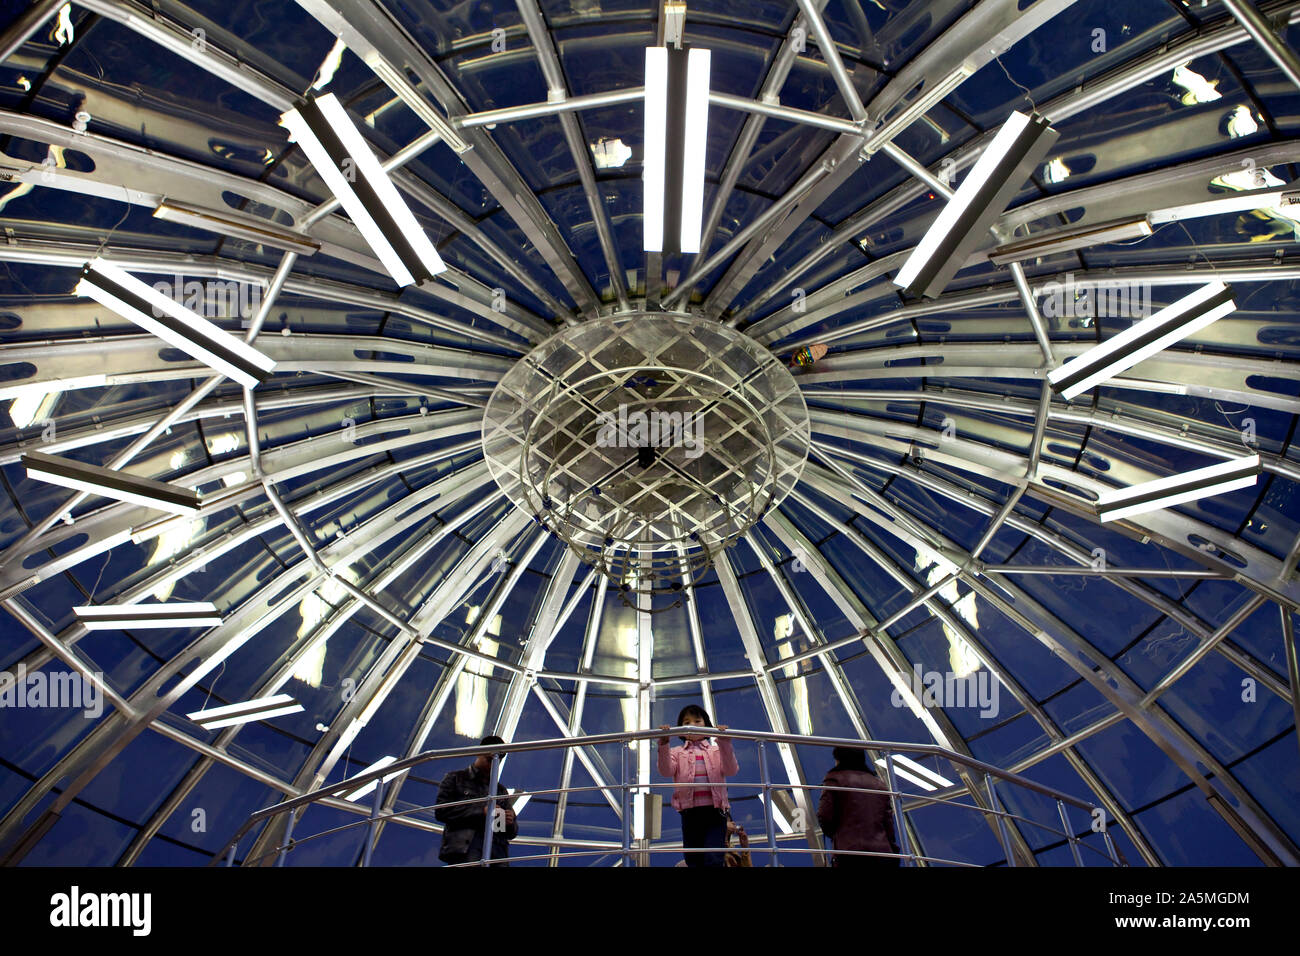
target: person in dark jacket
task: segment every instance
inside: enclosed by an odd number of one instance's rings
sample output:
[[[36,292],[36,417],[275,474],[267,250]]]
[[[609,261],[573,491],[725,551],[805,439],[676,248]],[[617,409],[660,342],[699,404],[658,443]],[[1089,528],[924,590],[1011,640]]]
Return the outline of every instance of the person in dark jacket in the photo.
[[[483,858],[483,843],[488,801],[448,807],[443,805],[487,796],[490,779],[491,754],[482,754],[467,768],[450,772],[441,781],[434,817],[445,826],[438,858],[448,864],[475,862]],[[498,782],[497,794],[508,798],[497,802],[497,825],[492,826],[491,865],[508,866],[509,842],[518,835],[517,821],[506,788]],[[481,746],[505,743],[499,736],[492,735],[482,738]]]
[[[818,818],[824,832],[831,836],[834,850],[860,851],[895,854],[899,852],[895,837],[892,805],[887,786],[867,767],[865,750],[857,748],[835,748],[832,752],[837,765],[825,776],[822,787],[848,787],[856,790],[823,790],[818,807]],[[899,857],[861,856],[834,853],[832,865],[839,867],[896,867],[902,864]]]

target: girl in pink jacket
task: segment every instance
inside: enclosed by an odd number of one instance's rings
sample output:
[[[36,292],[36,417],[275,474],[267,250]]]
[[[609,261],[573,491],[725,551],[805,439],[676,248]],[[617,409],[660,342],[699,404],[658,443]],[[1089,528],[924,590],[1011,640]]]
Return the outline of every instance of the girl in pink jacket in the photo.
[[[715,747],[707,735],[690,735],[682,738],[684,746],[670,748],[670,739],[662,736],[658,743],[658,770],[663,775],[671,778],[679,785],[674,789],[672,804],[682,815],[683,847],[688,848],[717,848],[717,853],[685,853],[685,865],[693,867],[725,867],[725,833],[730,810],[724,779],[737,773],[739,769],[730,738],[720,738]],[[706,711],[696,705],[688,705],[679,713],[678,726],[713,727]],[[728,725],[718,725],[717,729],[726,730]],[[667,730],[669,725],[661,725],[660,729]]]

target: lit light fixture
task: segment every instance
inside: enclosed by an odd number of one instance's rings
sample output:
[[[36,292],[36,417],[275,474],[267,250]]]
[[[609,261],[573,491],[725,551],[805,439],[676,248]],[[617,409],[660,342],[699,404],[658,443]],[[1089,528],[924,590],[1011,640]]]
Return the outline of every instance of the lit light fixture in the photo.
[[[445,271],[445,265],[426,234],[333,93],[304,100],[281,116],[281,125],[285,126],[397,284],[405,287]]]
[[[978,245],[993,223],[1056,141],[1059,134],[1042,118],[1013,112],[925,234],[893,281],[907,294],[934,297],[940,293]]]
[[[774,798],[771,803],[771,809],[774,825],[784,834],[792,834],[794,830],[788,818],[782,811],[780,799]],[[758,798],[761,804],[766,806],[767,802],[762,793],[758,793]]]
[[[915,121],[922,118],[967,79],[973,72],[969,67],[962,66],[942,78],[937,82],[925,88],[899,112],[869,133],[863,149],[869,157],[884,147]]]
[[[163,200],[154,211],[154,218],[180,224],[234,238],[247,240],[304,256],[314,255],[320,248],[319,243],[302,234],[278,227],[267,220],[252,216],[236,214],[232,212],[219,212],[170,200]]]
[[[99,257],[85,265],[75,293],[94,300],[247,388],[253,388],[270,377],[275,364],[270,358],[118,267]]]
[[[305,708],[289,695],[280,694],[234,704],[188,713],[187,717],[207,730],[211,730],[254,721],[266,720],[272,717],[302,712]]]
[[[339,794],[344,799],[352,802],[356,802],[373,791],[377,785],[377,780],[371,780],[361,788],[352,792]],[[359,772],[356,776],[360,776],[373,771],[379,770],[397,761],[395,756],[387,755]],[[400,770],[382,777],[384,783],[407,771]]]
[[[1096,504],[1099,521],[1105,522],[1160,509],[1181,503],[1227,492],[1254,485],[1262,469],[1262,460],[1257,454],[1226,461],[1178,475],[1170,476],[1126,488],[1101,493]]]
[[[989,262],[1000,265],[1067,252],[1098,245],[1147,237],[1154,232],[1147,220],[1143,219],[1122,219],[1084,226],[1053,231],[1003,244],[990,251],[988,256]]]
[[[1193,105],[1211,102],[1222,98],[1222,94],[1217,91],[1218,80],[1210,80],[1190,68],[1191,59],[1176,67],[1172,76],[1172,82],[1186,91],[1179,97],[1184,105]]]
[[[597,169],[621,168],[631,156],[633,151],[620,138],[608,139],[604,137],[589,145],[593,155],[595,165]]]
[[[62,393],[61,390],[43,391],[39,392],[34,390],[14,398],[9,407],[9,414],[15,426],[23,430],[35,422],[48,420],[55,404]]]
[[[1117,375],[1159,351],[1202,329],[1236,309],[1232,287],[1216,281],[1206,285],[1048,373],[1049,386],[1067,400]]]
[[[1222,198],[1165,208],[1151,212],[1147,217],[1148,222],[1154,225],[1183,220],[1243,211],[1262,210],[1269,211],[1275,208],[1290,208],[1295,216],[1295,207],[1300,206],[1300,192],[1287,186],[1251,190]]]
[[[899,777],[907,780],[924,790],[929,791],[954,786],[953,782],[915,761],[901,754],[892,754],[891,758],[894,765],[894,773]],[[877,758],[875,763],[883,768],[887,768],[887,762],[882,758]]]
[[[159,510],[192,516],[198,512],[200,505],[199,495],[190,489],[64,458],[37,452],[29,452],[22,455],[21,460],[30,478],[102,496],[130,502]]]
[[[517,788],[506,788],[511,795],[511,806],[517,817],[522,813],[523,809],[531,799],[533,795],[532,793],[526,793],[519,797],[513,796],[518,792]]]
[[[708,106],[711,54],[707,49],[684,50],[655,47],[646,49],[645,78],[645,153],[643,161],[644,198],[643,221],[645,252],[699,253],[703,210],[705,149],[707,142]]]
[[[208,602],[174,602],[170,603],[84,606],[73,607],[77,620],[88,630],[150,629],[188,627],[207,627],[221,625],[222,618],[214,605]]]

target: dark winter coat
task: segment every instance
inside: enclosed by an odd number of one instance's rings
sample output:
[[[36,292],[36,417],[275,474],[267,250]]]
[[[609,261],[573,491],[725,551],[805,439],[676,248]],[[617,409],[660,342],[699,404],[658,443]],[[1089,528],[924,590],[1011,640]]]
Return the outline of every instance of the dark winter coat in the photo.
[[[489,779],[487,772],[480,773],[472,766],[449,773],[441,781],[434,817],[445,826],[438,858],[445,861],[457,861],[472,850],[471,858],[480,860],[485,820],[484,808],[487,802],[450,807],[443,804],[487,796]],[[516,837],[518,832],[517,822],[507,823],[505,831],[493,833],[492,860],[508,858],[508,842]],[[507,799],[496,802],[501,809],[511,808],[511,801]],[[498,782],[498,795],[508,797],[508,790]]]
[[[857,792],[841,790],[823,790],[818,807],[818,818],[824,832],[832,837],[833,849],[888,853],[899,853],[894,833],[893,810],[886,786],[875,774],[858,770],[835,769],[826,774],[823,787],[850,787],[882,792]]]

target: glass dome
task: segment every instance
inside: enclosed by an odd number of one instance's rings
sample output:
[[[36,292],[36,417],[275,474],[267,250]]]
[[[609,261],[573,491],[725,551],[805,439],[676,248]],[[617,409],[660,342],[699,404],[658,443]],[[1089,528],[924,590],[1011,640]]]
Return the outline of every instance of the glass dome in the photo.
[[[682,838],[647,737],[630,749],[617,737],[673,724],[688,703],[739,732],[732,816],[757,834],[779,821],[786,866],[826,863],[812,809],[832,756],[819,740],[863,740],[910,804],[903,833],[915,856],[982,865],[1071,865],[1080,846],[1089,865],[1232,865],[1300,863],[1294,614],[1300,603],[1300,456],[1293,441],[1300,407],[1295,122],[1300,5],[1261,4],[1287,24],[1275,42],[1256,41],[1223,5],[1171,0],[799,0],[689,0],[683,22],[646,0],[152,0],[41,1],[0,29],[0,263],[0,604],[0,860],[14,865],[203,865],[220,856],[255,811],[427,751],[603,735],[581,746],[512,752],[500,779],[532,797],[517,809],[521,865],[611,865],[626,814],[617,785],[637,785],[634,840],[649,840],[648,786],[664,797],[661,840]],[[705,168],[700,254],[644,251],[645,51],[676,31],[712,58],[707,124],[686,131]],[[281,115],[333,93],[446,268],[403,287],[335,190],[350,170],[318,169]],[[366,819],[369,801],[323,800],[300,815],[287,865],[438,864],[438,782],[471,756],[416,764],[378,790],[387,821],[372,844],[312,835]],[[937,296],[906,296],[893,279],[949,203],[963,201],[1014,113],[1041,116],[1057,134]],[[1234,308],[1067,399],[1052,372],[1219,281]],[[192,351],[189,318],[143,324],[78,284],[99,259],[177,308],[272,364],[248,386]],[[611,413],[653,405],[702,418],[709,453],[626,440],[617,460],[594,440]],[[1119,490],[1257,456],[1248,480],[1119,518],[1099,510]],[[269,863],[286,836],[283,816],[238,845],[238,863]],[[88,466],[89,487],[41,478],[40,455]],[[1051,790],[1103,811],[1105,833],[1071,809],[1066,839]],[[988,788],[977,762],[1041,786]],[[257,717],[221,726],[209,710],[240,704]],[[186,620],[147,620],[157,604],[191,604]],[[95,493],[110,478],[144,503]],[[177,509],[159,510],[153,482],[171,487]],[[935,788],[969,808],[920,804]],[[1005,832],[981,808],[1013,813]]]

